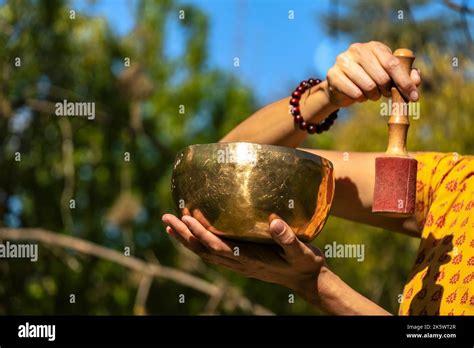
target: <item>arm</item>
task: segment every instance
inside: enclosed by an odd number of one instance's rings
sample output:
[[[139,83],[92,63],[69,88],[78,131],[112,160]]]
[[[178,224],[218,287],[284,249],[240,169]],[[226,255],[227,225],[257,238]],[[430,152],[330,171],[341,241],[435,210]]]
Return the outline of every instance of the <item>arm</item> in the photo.
[[[277,246],[225,241],[210,232],[191,216],[183,216],[181,220],[169,213],[162,216],[168,233],[208,262],[226,267],[246,276],[282,285],[292,289],[306,300],[331,314],[356,314],[385,315],[389,313],[352,289],[328,269],[321,251],[309,244],[305,244],[298,240],[292,230],[284,221],[276,219],[271,222],[270,229]],[[383,94],[388,95],[388,88],[393,80],[402,92],[412,100],[417,100],[416,85],[422,80],[416,71],[410,76],[404,74],[388,47],[372,42],[367,44],[356,44],[339,56],[336,64],[328,73],[328,79],[303,98],[300,104],[303,116],[307,121],[319,122],[336,109],[369,99],[376,100]],[[336,175],[336,194],[332,211],[337,216],[386,228],[403,229],[416,233],[416,229],[409,226],[411,222],[373,216],[370,211],[374,182],[374,165],[375,153],[349,153],[350,161],[345,161],[342,153],[333,151],[306,150],[327,158],[334,163]],[[220,141],[226,142],[242,141],[298,147],[307,134],[295,128],[288,112],[288,98],[264,107],[242,123]],[[237,245],[240,251],[237,256],[232,252]]]
[[[229,268],[245,276],[259,279],[265,281],[282,285],[291,289],[308,302],[320,308],[329,314],[340,315],[389,315],[390,313],[355,291],[329,270],[321,251],[312,245],[301,243],[286,223],[278,219],[271,221],[270,230],[275,241],[279,245],[261,245],[250,243],[240,243],[228,241],[221,239],[204,228],[197,220],[190,216],[184,216],[181,220],[170,214],[164,214],[163,221],[167,226],[166,231],[185,246],[202,257],[205,261]],[[233,251],[235,247],[239,247],[239,254],[235,255]]]
[[[265,144],[269,144],[292,147],[296,147],[305,140],[307,133],[295,128],[293,121],[288,108],[290,97],[284,98],[262,108],[245,120],[220,140],[223,142],[232,142],[241,141]],[[329,100],[329,90],[327,81],[323,81],[318,85],[312,88],[311,91],[306,91],[301,98],[300,106],[302,111],[302,115],[308,122],[317,123],[321,121],[334,111],[338,109],[338,105],[333,105]]]
[[[313,294],[309,294],[310,297],[307,301],[320,308],[328,314],[337,315],[392,315],[384,309],[357,292],[340,279],[340,278],[328,269],[326,267],[320,275],[318,284],[320,288],[316,292],[320,294],[321,300],[318,301]]]
[[[375,181],[375,158],[383,154],[374,152],[370,153],[354,152],[347,153],[336,151],[324,150],[302,149],[326,158],[333,163],[336,183],[335,194],[330,214],[346,219],[382,228],[393,231],[400,232],[416,237],[420,237],[420,232],[414,216],[406,219],[384,217],[371,212]]]
[[[400,66],[400,62],[386,45],[373,41],[365,44],[357,43],[351,45],[349,49],[338,56],[335,65],[327,72],[327,80],[320,83],[302,96],[300,106],[302,115],[306,121],[317,123],[339,108],[347,107],[357,102],[364,102],[368,100],[377,100],[383,95],[390,98],[390,87],[393,80],[399,88],[403,95],[412,101],[418,100],[417,86],[421,81],[419,73],[415,68],[409,77]],[[243,141],[297,147],[306,137],[305,132],[295,128],[288,107],[290,98],[288,96],[259,110],[241,123],[224,137],[220,142],[228,142]]]
[[[327,79],[302,96],[300,105],[302,116],[309,122],[318,123],[336,109],[349,106],[356,102],[363,102],[369,99],[377,101],[382,95],[390,96],[389,87],[393,79],[402,92],[413,101],[417,100],[416,87],[422,80],[415,69],[410,77],[400,69],[398,59],[392,55],[389,47],[377,42],[371,42],[364,44],[354,44],[345,52],[338,56],[336,63],[329,71]],[[331,213],[342,218],[412,235],[419,236],[419,232],[414,218],[405,219],[389,218],[373,214],[371,212],[375,175],[375,159],[380,153],[344,153],[333,151],[302,149],[329,159],[334,165],[336,177],[336,192]],[[239,125],[223,138],[221,142],[240,141],[298,147],[308,134],[295,127],[293,120],[288,110],[289,98],[284,98],[259,110]]]

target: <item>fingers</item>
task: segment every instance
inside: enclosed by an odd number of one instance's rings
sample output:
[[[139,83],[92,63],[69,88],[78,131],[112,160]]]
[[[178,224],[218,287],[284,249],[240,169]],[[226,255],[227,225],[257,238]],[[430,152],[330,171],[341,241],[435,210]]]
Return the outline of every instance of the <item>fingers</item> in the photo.
[[[183,245],[190,250],[196,253],[197,254],[202,254],[204,251],[204,247],[199,245],[194,246],[185,239],[171,227],[170,226],[166,226],[166,231],[168,234],[176,239]]]
[[[211,263],[217,265],[223,266],[232,270],[242,273],[246,270],[245,269],[242,264],[234,260],[221,256],[210,253],[206,251],[203,251],[198,253],[201,258],[206,262]],[[189,246],[181,235],[177,233],[172,227],[168,226],[166,228],[166,232],[172,236],[180,241],[184,246],[193,251]]]
[[[209,250],[203,245],[199,239],[194,236],[186,225],[179,219],[173,215],[169,214],[165,214],[162,219],[164,223],[171,225],[166,227],[166,232],[175,238],[186,247],[200,256],[205,261],[213,264],[220,265],[241,273],[245,271],[242,264],[236,260],[216,254],[214,250]],[[192,225],[194,229],[196,226]]]
[[[415,84],[417,87],[421,84],[422,80],[421,73],[419,69],[415,68],[413,69],[412,70],[410,76],[412,80]]]
[[[377,85],[362,66],[357,63],[352,59],[342,58],[345,62],[341,66],[342,70],[345,74],[364,94],[368,99],[374,100],[378,100],[381,94],[379,89]]]
[[[354,100],[358,100],[365,99],[365,95],[358,86],[349,79],[343,72],[343,71],[336,67],[333,67],[328,71],[327,78],[330,85],[330,88],[335,90],[340,93],[341,93]]]
[[[171,214],[166,214],[162,216],[162,220],[167,226],[166,231],[177,239],[186,247],[196,253],[200,254],[206,250],[205,248],[193,234],[189,230],[187,226],[179,219],[175,216]]]
[[[217,256],[221,256],[227,259],[233,259],[239,264],[234,256],[233,250],[233,246],[226,242],[225,242],[215,235],[204,228],[197,220],[190,216],[183,216],[182,220],[171,214],[165,214],[162,219],[164,223],[168,225],[166,231],[181,242],[186,247],[199,255],[208,262],[217,263],[217,261],[223,261],[219,258],[213,258],[212,255]],[[226,266],[230,265],[228,262]]]
[[[382,94],[386,97],[390,97],[391,95],[390,91],[391,81],[390,77],[388,74],[379,63],[375,55],[371,51],[365,50],[361,53],[363,56],[359,63],[366,72],[375,83]]]
[[[194,236],[198,239],[200,243],[206,247],[210,252],[221,255],[233,257],[233,251],[231,246],[215,235],[207,230],[205,227],[194,218],[189,216],[183,216],[182,220],[186,225]]]
[[[270,224],[270,231],[275,242],[279,244],[283,249],[288,261],[291,261],[292,259],[299,258],[304,254],[304,250],[305,246],[304,243],[300,242],[294,233],[288,225],[284,221],[279,219],[274,219]]]
[[[411,101],[417,101],[419,97],[417,87],[421,82],[421,77],[418,70],[412,70],[409,74],[404,70],[399,59],[393,55],[391,50],[385,45],[379,42],[373,41],[365,44],[358,43],[352,44],[347,51],[339,55],[336,60],[336,64],[328,72],[328,81],[331,88],[345,95],[352,100],[363,101],[366,99],[377,100],[382,94],[387,97],[391,96],[390,89],[393,81],[404,97]],[[364,97],[359,96],[362,92]]]
[[[372,50],[380,64],[389,75],[400,91],[406,98],[412,101],[417,101],[419,97],[415,83],[411,78],[410,75],[403,70],[400,60],[392,54],[387,51],[379,46],[374,46]]]
[[[199,209],[194,209],[192,215],[195,219],[201,223],[205,228],[209,230],[212,226],[205,216],[204,215]],[[188,214],[186,215],[190,215],[192,214]]]

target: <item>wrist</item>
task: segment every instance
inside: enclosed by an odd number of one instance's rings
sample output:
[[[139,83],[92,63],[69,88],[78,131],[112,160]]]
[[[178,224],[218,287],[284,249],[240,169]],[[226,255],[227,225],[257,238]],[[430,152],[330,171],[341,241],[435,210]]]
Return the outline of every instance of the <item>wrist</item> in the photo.
[[[326,79],[319,84],[315,86],[309,91],[308,91],[302,96],[301,101],[302,114],[308,122],[318,123],[325,119],[329,115],[340,108],[332,102],[330,97],[329,86]]]
[[[302,278],[290,287],[297,293],[304,298],[304,300],[322,309],[324,309],[328,300],[334,292],[335,283],[334,278],[335,276],[326,265],[321,267],[320,271],[306,277]]]
[[[325,80],[320,84],[321,90],[324,93],[325,101],[327,104],[327,106],[331,113],[332,112],[340,108],[341,106],[333,101],[333,99],[331,96],[331,94],[329,84],[327,80]]]
[[[308,302],[329,314],[340,314],[338,308],[340,306],[341,298],[341,286],[342,280],[325,265],[321,269],[318,274],[308,279],[301,280],[297,286],[293,287],[294,290]]]
[[[317,285],[318,300],[318,307],[327,313],[331,314],[335,314],[335,304],[341,300],[340,296],[341,282],[342,282],[340,278],[326,267],[325,266],[325,271],[321,273],[318,279]]]
[[[335,274],[326,267],[328,266],[323,266],[318,274],[313,281],[308,282],[301,289],[301,295],[307,301],[316,306],[326,313],[333,315],[389,315],[391,314],[363,296],[356,292],[346,284]]]

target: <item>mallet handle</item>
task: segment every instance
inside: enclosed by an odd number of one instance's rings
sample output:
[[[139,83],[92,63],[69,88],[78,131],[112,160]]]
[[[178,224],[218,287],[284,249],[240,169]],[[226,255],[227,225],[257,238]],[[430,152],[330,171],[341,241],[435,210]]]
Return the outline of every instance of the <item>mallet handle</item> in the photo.
[[[408,102],[394,85],[391,89],[392,99],[392,106],[391,115],[388,122],[389,133],[388,138],[388,146],[385,154],[388,156],[408,157],[408,153],[406,147],[407,132],[409,127],[408,106]],[[413,61],[415,60],[415,56],[411,50],[404,48],[399,48],[393,53],[400,61],[402,69],[410,76]]]

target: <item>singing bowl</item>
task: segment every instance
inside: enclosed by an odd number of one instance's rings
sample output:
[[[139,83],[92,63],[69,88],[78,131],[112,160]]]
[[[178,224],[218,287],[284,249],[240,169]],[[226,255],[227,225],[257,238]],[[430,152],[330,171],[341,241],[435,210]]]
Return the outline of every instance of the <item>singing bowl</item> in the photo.
[[[171,187],[174,202],[179,215],[190,215],[197,219],[205,228],[219,236],[226,238],[256,242],[272,242],[268,224],[277,217],[286,221],[301,241],[309,242],[319,234],[327,219],[334,195],[334,179],[332,163],[326,159],[301,150],[286,147],[239,142],[190,145],[177,154],[173,169]]]

